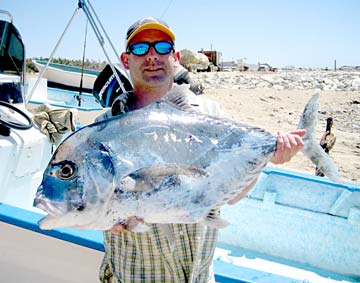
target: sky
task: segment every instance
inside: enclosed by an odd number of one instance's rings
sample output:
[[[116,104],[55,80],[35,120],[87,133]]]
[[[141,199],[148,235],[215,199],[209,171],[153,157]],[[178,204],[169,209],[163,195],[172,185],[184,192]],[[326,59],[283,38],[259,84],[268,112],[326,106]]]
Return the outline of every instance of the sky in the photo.
[[[221,51],[223,62],[242,59],[247,64],[267,63],[275,67],[283,67],[287,66],[321,68],[327,67],[332,68],[336,59],[337,67],[348,65],[360,66],[360,0],[208,0],[89,0],[118,53],[123,52],[125,36],[128,27],[139,18],[153,16],[165,20],[176,34],[176,50],[188,49],[196,53],[199,49]],[[0,0],[0,9],[9,11],[13,16],[14,21],[25,43],[27,58],[38,57],[49,57],[77,7],[78,0]],[[106,59],[90,25],[87,21],[84,11],[80,8],[54,55],[55,58],[82,59],[86,37],[85,58],[102,61]],[[109,44],[105,43],[104,47],[114,63],[117,59]]]

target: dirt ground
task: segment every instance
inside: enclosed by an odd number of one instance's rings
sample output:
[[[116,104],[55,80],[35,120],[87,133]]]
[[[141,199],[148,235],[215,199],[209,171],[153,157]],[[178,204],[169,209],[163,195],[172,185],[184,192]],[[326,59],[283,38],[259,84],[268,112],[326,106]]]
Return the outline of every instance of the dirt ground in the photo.
[[[225,116],[239,121],[245,123],[260,127],[274,134],[278,131],[289,131],[297,128],[298,122],[305,105],[312,95],[316,93],[314,90],[285,90],[263,89],[236,89],[236,86],[222,85],[219,83],[215,90],[213,87],[205,89],[204,96],[218,102],[224,109]],[[336,137],[336,143],[330,154],[331,158],[336,162],[343,180],[358,183],[360,182],[360,91],[319,91],[318,110],[318,121],[316,135],[319,141],[325,129],[326,118],[332,116],[334,120],[333,131]],[[284,169],[297,171],[314,174],[316,168],[301,152],[288,163],[278,166]]]

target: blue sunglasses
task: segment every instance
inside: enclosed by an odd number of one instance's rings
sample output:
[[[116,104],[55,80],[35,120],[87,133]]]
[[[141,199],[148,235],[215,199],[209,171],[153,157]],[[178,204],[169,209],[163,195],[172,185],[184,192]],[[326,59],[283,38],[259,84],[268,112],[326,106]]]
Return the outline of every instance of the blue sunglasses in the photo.
[[[147,42],[139,42],[128,46],[126,51],[127,53],[131,53],[137,56],[142,56],[148,53],[150,49],[150,47],[154,47],[155,50],[158,54],[163,55],[168,54],[172,51],[174,50],[174,44],[170,42],[164,41],[159,41],[151,43]]]

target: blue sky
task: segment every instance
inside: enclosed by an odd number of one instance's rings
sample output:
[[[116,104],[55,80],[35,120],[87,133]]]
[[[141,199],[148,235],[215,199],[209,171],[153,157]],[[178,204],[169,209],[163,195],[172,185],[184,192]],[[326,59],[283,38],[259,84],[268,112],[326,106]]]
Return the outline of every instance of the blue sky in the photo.
[[[177,36],[176,47],[179,50],[186,48],[192,51],[215,49],[222,52],[224,61],[246,58],[245,62],[249,63],[266,62],[277,67],[291,65],[299,67],[333,67],[336,58],[338,67],[344,65],[360,65],[360,1],[356,0],[216,0],[133,0],[129,1],[117,0],[90,0],[118,52],[123,50],[125,33],[129,25],[139,18],[149,16],[161,18],[169,24]],[[15,22],[26,44],[27,57],[48,57],[55,46],[77,6],[77,0],[0,0],[0,9],[7,10],[12,13]],[[86,20],[84,13],[81,9],[54,56],[81,60],[84,44]],[[86,58],[97,60],[106,60],[92,30],[89,25],[87,36]]]

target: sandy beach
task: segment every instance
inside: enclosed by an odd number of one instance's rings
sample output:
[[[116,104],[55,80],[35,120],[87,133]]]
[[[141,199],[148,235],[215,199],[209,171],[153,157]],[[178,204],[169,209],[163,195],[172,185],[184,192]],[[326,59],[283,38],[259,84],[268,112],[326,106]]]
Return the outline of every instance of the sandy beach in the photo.
[[[261,127],[275,134],[278,130],[289,131],[297,128],[298,121],[306,103],[313,94],[319,93],[318,123],[316,133],[317,139],[319,141],[325,129],[326,118],[331,115],[334,120],[333,131],[337,138],[335,146],[331,151],[330,155],[337,165],[343,180],[359,183],[360,181],[360,91],[348,91],[309,89],[285,89],[279,90],[273,87],[248,88],[241,83],[244,75],[237,72],[225,72],[221,73],[199,73],[192,75],[205,86],[204,96],[218,102],[222,107],[226,117],[245,123]],[[315,168],[311,161],[306,158],[303,154],[299,153],[288,164],[277,166],[284,169],[314,174]],[[254,78],[265,75],[257,73]]]

